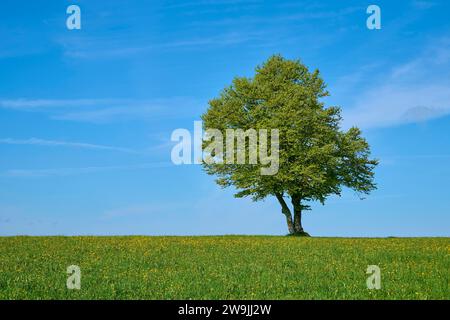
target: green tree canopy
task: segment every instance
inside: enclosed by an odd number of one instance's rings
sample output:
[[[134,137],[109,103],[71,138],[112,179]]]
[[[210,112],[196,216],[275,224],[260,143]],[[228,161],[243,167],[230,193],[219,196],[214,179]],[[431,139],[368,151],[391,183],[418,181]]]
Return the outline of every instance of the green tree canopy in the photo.
[[[290,234],[304,234],[301,222],[302,210],[309,209],[308,202],[318,201],[323,204],[328,196],[341,194],[343,187],[347,187],[361,194],[367,194],[376,188],[373,171],[378,162],[370,157],[370,147],[358,128],[353,127],[346,131],[340,129],[341,117],[340,107],[326,107],[320,99],[329,95],[325,84],[318,71],[310,72],[306,66],[297,60],[288,60],[279,55],[274,55],[257,68],[254,78],[236,77],[230,86],[225,88],[218,97],[209,101],[209,108],[202,117],[205,130],[211,128],[220,130],[225,135],[226,129],[279,129],[279,169],[275,175],[260,175],[261,164],[249,164],[203,163],[206,173],[218,176],[217,183],[223,187],[233,186],[238,190],[236,197],[250,196],[256,201],[274,195],[278,200],[285,216]],[[292,205],[293,213],[286,201],[288,197]],[[225,154],[236,150],[223,150]]]

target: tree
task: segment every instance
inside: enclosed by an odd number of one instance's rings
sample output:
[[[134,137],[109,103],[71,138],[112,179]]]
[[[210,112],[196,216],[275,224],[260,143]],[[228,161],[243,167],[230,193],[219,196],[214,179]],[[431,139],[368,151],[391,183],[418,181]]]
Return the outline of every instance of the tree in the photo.
[[[374,182],[374,169],[379,161],[370,158],[370,147],[357,127],[353,127],[346,131],[340,129],[341,113],[339,106],[325,107],[321,99],[329,95],[324,82],[320,76],[319,71],[309,72],[308,68],[298,60],[288,60],[279,55],[274,55],[256,69],[254,78],[236,77],[230,86],[225,88],[218,97],[209,101],[209,107],[202,117],[204,129],[213,128],[225,133],[227,129],[279,129],[279,169],[275,175],[260,175],[261,164],[203,163],[203,168],[207,173],[218,177],[216,181],[222,187],[234,186],[237,190],[236,197],[250,196],[255,201],[261,200],[269,196],[275,196],[281,206],[281,211],[286,218],[289,235],[307,235],[302,226],[302,213],[310,209],[309,202],[318,201],[323,204],[329,195],[341,195],[343,186],[355,190],[359,195],[368,194],[377,187]],[[237,151],[224,148],[224,154]]]

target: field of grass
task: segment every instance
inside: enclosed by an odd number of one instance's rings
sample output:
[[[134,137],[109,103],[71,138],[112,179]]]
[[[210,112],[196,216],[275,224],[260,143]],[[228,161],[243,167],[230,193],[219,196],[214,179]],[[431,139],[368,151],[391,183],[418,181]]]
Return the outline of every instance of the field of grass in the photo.
[[[396,238],[380,239],[271,237],[266,236],[168,237],[8,237],[0,238],[0,299],[334,299],[449,299],[449,269],[450,238]],[[67,277],[66,270],[69,265],[78,265],[81,269],[81,290],[68,290],[66,286]],[[381,270],[381,290],[368,290],[366,284],[368,265],[378,265]]]

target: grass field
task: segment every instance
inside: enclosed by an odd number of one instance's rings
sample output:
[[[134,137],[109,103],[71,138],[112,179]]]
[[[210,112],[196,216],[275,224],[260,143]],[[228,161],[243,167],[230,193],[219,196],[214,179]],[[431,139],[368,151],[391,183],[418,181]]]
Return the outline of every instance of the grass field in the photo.
[[[265,299],[449,299],[449,266],[450,238],[396,238],[380,239],[271,237],[267,236],[220,236],[214,237],[12,237],[0,238],[0,299]],[[81,269],[81,290],[68,290],[66,286],[67,277],[66,270],[69,265],[78,265]],[[378,265],[381,270],[381,290],[368,290],[366,284],[368,265]]]

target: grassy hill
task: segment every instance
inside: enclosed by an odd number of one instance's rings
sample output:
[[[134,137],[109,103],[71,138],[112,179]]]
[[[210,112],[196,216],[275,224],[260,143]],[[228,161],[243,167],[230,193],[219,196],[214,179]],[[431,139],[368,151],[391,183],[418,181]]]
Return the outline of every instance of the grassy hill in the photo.
[[[308,238],[252,236],[173,237],[6,237],[0,238],[0,299],[235,299],[449,299],[450,238],[399,238],[375,239],[353,238]],[[66,286],[67,277],[66,270],[69,265],[78,265],[81,269],[81,290],[68,290]],[[368,290],[366,284],[368,265],[378,265],[381,270],[381,290]]]

